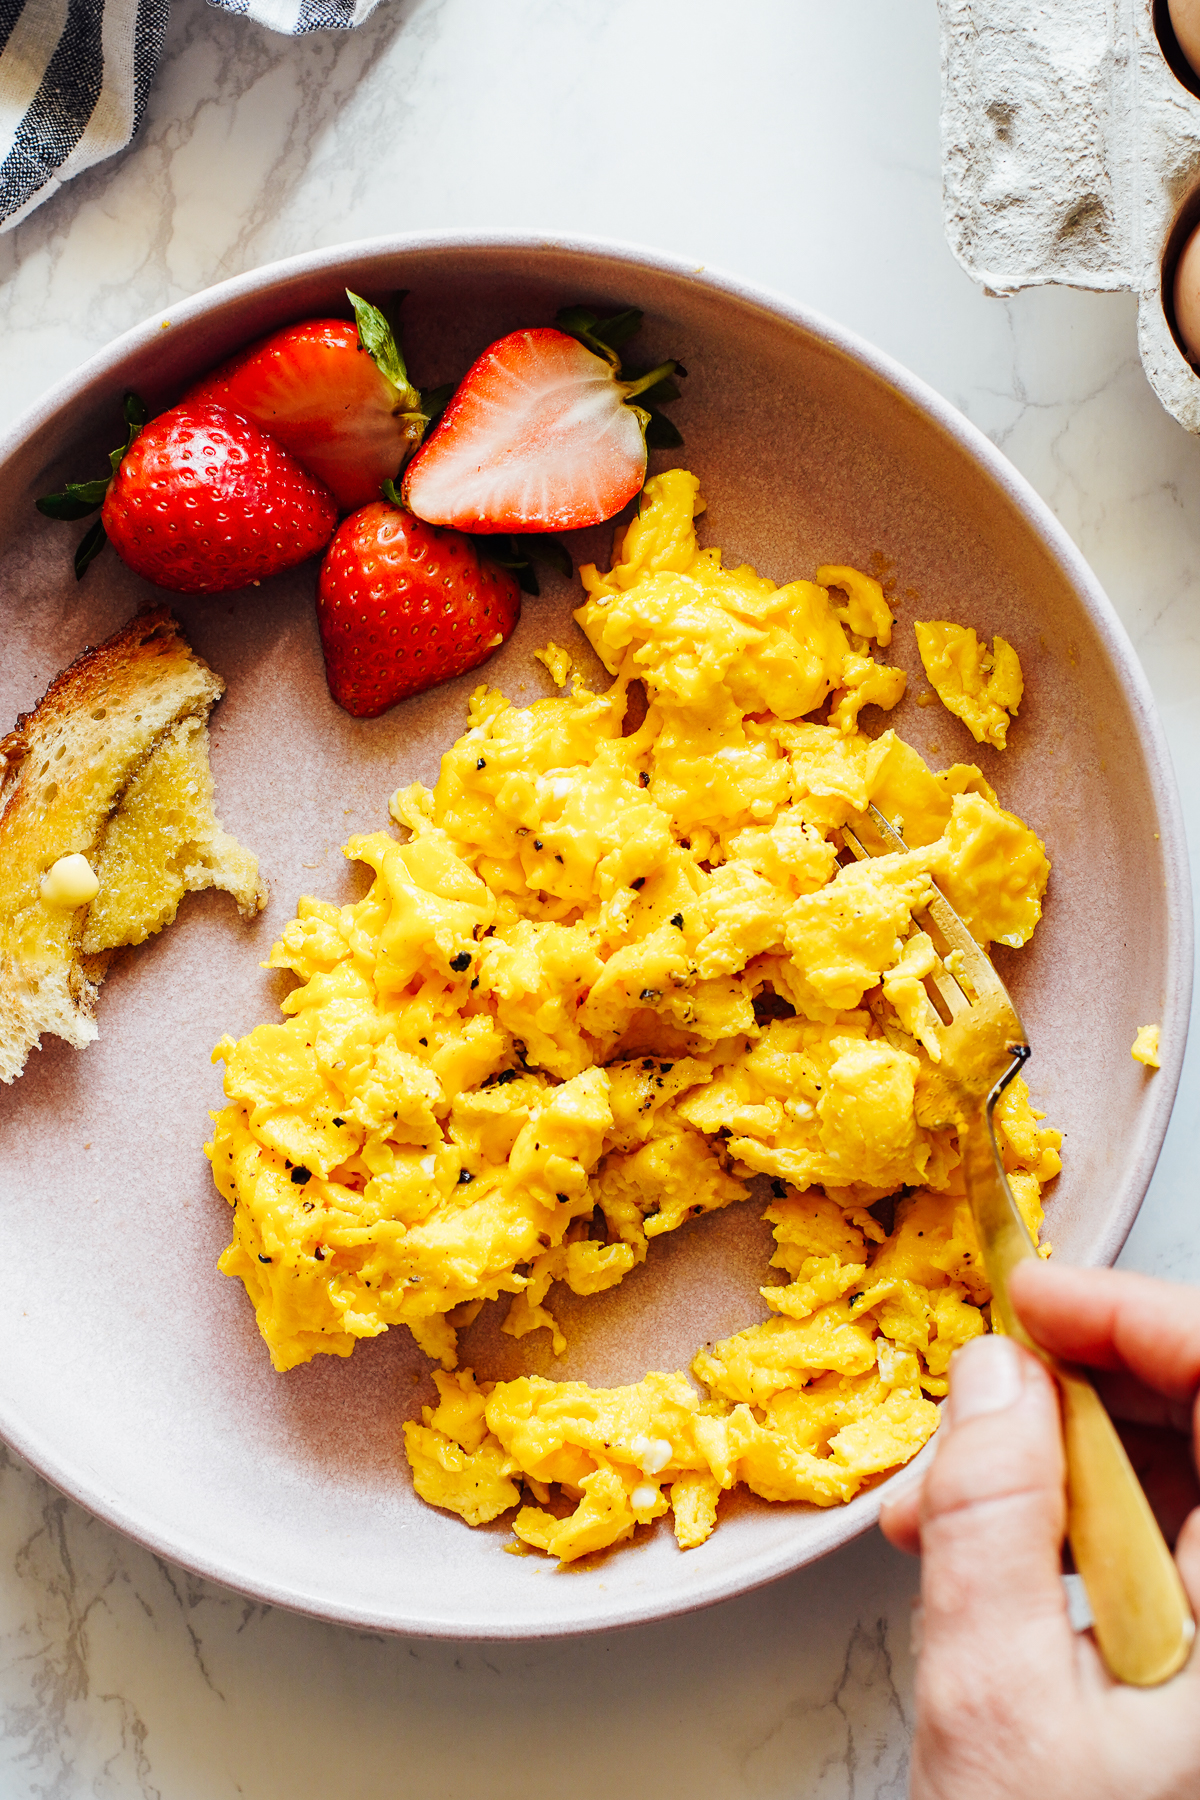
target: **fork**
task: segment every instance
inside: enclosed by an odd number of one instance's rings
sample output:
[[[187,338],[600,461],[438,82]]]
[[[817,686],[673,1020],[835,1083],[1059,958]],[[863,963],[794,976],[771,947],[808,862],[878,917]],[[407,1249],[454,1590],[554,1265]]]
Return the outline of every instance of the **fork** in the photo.
[[[1055,1375],[1060,1395],[1067,1477],[1067,1536],[1075,1566],[1087,1591],[1097,1644],[1113,1677],[1134,1686],[1153,1686],[1170,1678],[1187,1660],[1196,1627],[1177,1567],[1109,1415],[1083,1370],[1050,1356],[1034,1342],[1011,1306],[1008,1281],[1017,1263],[1038,1254],[1011,1192],[995,1137],[993,1113],[1001,1094],[1032,1053],[1017,1012],[991,961],[937,887],[924,913],[913,920],[929,935],[936,957],[926,988],[942,1022],[935,1032],[937,1083],[946,1111],[945,1125],[957,1125],[967,1193],[992,1295],[993,1318],[1004,1332],[1037,1356]],[[888,851],[907,851],[904,841],[875,805],[868,806],[869,822]],[[856,859],[887,852],[868,849],[861,830],[842,827],[843,840]]]

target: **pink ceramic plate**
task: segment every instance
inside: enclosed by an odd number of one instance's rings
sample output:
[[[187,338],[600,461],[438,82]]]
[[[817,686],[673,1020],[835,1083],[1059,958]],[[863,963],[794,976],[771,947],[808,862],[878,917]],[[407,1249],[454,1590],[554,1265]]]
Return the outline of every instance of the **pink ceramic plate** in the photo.
[[[817,1558],[872,1525],[878,1492],[829,1512],[733,1501],[709,1544],[682,1555],[663,1526],[609,1557],[568,1571],[503,1553],[504,1524],[476,1532],[414,1500],[399,1425],[430,1394],[425,1361],[401,1332],[279,1377],[272,1373],[243,1291],[214,1270],[229,1224],[200,1150],[221,1083],[208,1058],[215,1039],[272,1017],[282,987],[259,964],[303,892],[342,898],[362,890],[338,849],[351,832],[385,825],[387,796],[402,781],[433,778],[440,751],[459,732],[473,675],[365,723],[336,710],[325,691],[312,607],[313,565],[258,590],[176,604],[190,639],[229,684],[213,722],[218,805],[228,827],[257,852],[273,893],[268,913],[248,928],[220,895],[187,901],[174,928],[115,962],[101,993],[99,1041],[80,1054],[52,1039],[0,1099],[0,1182],[7,1300],[0,1318],[0,1433],[60,1489],[155,1551],[251,1595],[361,1627],[436,1635],[518,1637],[590,1630],[677,1613],[744,1590]],[[1046,839],[1055,868],[1045,921],[1028,951],[999,956],[1035,1046],[1030,1086],[1068,1141],[1048,1234],[1069,1261],[1111,1262],[1134,1219],[1162,1142],[1183,1056],[1192,968],[1185,840],[1166,749],[1141,670],[1107,599],[1045,506],[980,434],[920,383],[863,343],[779,297],[627,247],[481,235],[470,239],[400,238],[317,252],[222,285],[129,333],[45,398],[0,445],[0,730],[37,698],[56,671],[157,594],[107,554],[77,587],[69,563],[75,533],[35,514],[33,496],[104,465],[127,386],[158,408],[221,356],[274,326],[342,306],[345,285],[377,297],[402,287],[409,366],[424,386],[456,376],[488,341],[574,300],[645,309],[644,357],[681,356],[690,373],[676,416],[709,504],[702,537],[779,581],[839,561],[890,570],[900,605],[895,654],[919,680],[912,618],[952,617],[1015,642],[1027,673],[1026,698],[1006,756],[978,749],[948,713],[904,703],[893,722],[938,763],[973,759]],[[758,1318],[768,1243],[756,1209],[742,1206],[657,1241],[647,1264],[610,1295],[561,1305],[572,1348],[555,1366],[541,1335],[514,1345],[484,1316],[466,1337],[464,1360],[495,1376],[525,1367],[608,1383],[685,1365],[699,1343]],[[486,674],[519,701],[549,689],[531,653],[551,635],[580,648],[566,582],[547,588]],[[1162,1019],[1165,1066],[1151,1078],[1128,1055],[1137,1024]],[[574,548],[606,559],[607,529]]]

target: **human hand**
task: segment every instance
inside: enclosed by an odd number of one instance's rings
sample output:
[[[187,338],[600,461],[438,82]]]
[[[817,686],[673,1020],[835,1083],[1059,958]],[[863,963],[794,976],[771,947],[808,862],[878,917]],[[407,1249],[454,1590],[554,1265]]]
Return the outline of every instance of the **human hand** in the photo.
[[[956,1354],[933,1463],[926,1474],[884,1504],[880,1525],[893,1545],[922,1555],[922,1620],[910,1800],[1196,1800],[1200,1793],[1200,1652],[1173,1681],[1151,1691],[1120,1686],[1106,1672],[1091,1637],[1072,1630],[1060,1575],[1065,1523],[1064,1468],[1056,1387],[1041,1362],[1007,1338],[976,1338]],[[1145,1431],[1172,1427],[1186,1447],[1200,1424],[1200,1291],[1122,1272],[1079,1270],[1032,1262],[1019,1266],[1012,1281],[1013,1303],[1031,1335],[1054,1355],[1098,1369],[1097,1385],[1113,1413]],[[1194,1509],[1179,1530],[1175,1556],[1194,1609],[1200,1613],[1200,1508]],[[1168,1511],[1186,1512],[1195,1488],[1177,1473],[1169,1484]]]

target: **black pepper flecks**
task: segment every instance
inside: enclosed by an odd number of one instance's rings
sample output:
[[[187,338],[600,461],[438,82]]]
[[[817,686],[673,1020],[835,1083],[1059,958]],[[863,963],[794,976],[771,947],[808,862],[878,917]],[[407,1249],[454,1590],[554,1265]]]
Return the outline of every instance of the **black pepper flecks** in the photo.
[[[630,885],[634,891],[639,891],[644,887],[646,878],[640,877],[632,881]]]
[[[259,1253],[258,1258],[259,1262],[265,1264],[269,1264],[272,1262],[272,1258]]]
[[[301,1165],[292,1169],[290,1177],[292,1183],[301,1186],[306,1185],[311,1178],[311,1171]]]
[[[467,1184],[473,1181],[474,1177],[469,1170],[462,1168],[459,1172],[457,1179],[459,1184]]]
[[[462,951],[450,960],[450,968],[458,973],[464,972],[469,968],[472,959],[470,952]]]
[[[678,912],[671,917],[670,923],[676,928],[683,929],[684,925],[684,918],[682,912]]]

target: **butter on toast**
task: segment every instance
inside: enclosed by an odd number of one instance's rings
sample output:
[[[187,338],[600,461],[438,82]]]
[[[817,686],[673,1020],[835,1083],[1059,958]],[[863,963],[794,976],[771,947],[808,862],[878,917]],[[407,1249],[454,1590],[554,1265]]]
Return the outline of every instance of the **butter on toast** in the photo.
[[[206,719],[225,684],[192,650],[166,608],[138,614],[102,645],[86,651],[52,683],[43,698],[0,743],[0,1080],[11,1083],[45,1030],[80,1048],[96,1037],[95,997],[113,948],[138,942],[173,919],[184,891],[215,885],[230,891],[247,917],[267,903],[255,859],[223,831],[213,812]],[[42,898],[41,877],[60,857],[78,852],[87,857],[101,884],[92,906],[69,911]]]

